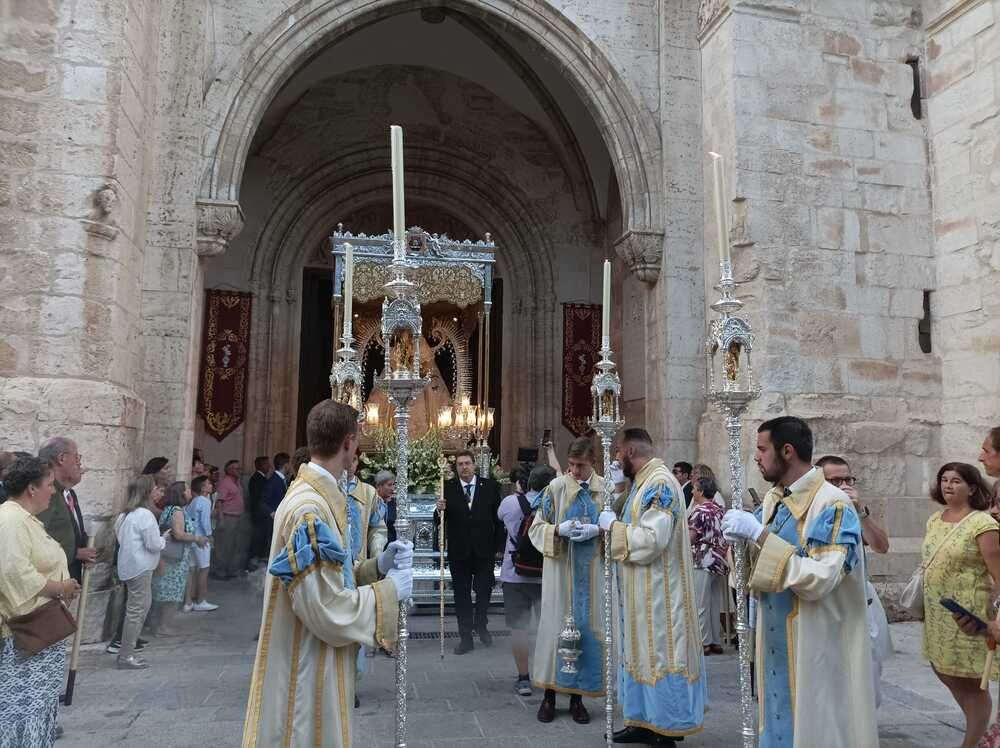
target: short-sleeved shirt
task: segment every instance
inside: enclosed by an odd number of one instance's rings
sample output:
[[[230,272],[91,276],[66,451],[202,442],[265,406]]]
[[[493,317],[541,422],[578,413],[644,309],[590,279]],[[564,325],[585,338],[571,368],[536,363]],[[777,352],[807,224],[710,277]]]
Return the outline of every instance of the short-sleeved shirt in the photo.
[[[29,613],[50,600],[40,594],[42,589],[48,581],[63,581],[69,578],[66,555],[61,546],[47,534],[41,522],[17,502],[8,500],[0,506],[0,614],[4,619]],[[4,636],[9,633],[5,625],[0,630]]]
[[[505,526],[507,533],[507,539],[501,568],[500,581],[505,582],[538,584],[542,581],[541,577],[524,577],[515,572],[511,555],[516,548],[513,540],[517,535],[524,516],[516,493],[503,499],[498,509],[498,516]],[[530,505],[538,492],[529,492],[526,497]]]
[[[210,499],[205,496],[201,495],[195,497],[184,509],[185,518],[194,522],[195,534],[206,536],[212,536],[211,514],[212,508]]]
[[[238,481],[234,480],[231,476],[227,475],[219,481],[217,496],[217,500],[220,505],[221,513],[228,515],[242,515],[244,511],[244,500],[242,488]]]

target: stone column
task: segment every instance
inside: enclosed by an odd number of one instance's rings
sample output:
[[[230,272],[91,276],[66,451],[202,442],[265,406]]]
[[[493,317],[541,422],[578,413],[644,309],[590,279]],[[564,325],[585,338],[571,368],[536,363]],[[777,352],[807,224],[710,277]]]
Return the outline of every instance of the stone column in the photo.
[[[203,135],[202,80],[205,68],[204,3],[185,1],[162,5],[162,29],[156,41],[159,59],[155,80],[155,135],[145,147],[155,165],[146,205],[148,228],[142,284],[142,336],[144,356],[140,390],[148,404],[142,457],[165,456],[172,460],[177,478],[189,476],[193,438],[203,307],[203,259],[223,252],[244,223],[238,203],[198,198],[200,144]]]
[[[942,360],[941,457],[972,461],[989,428],[1000,424],[1000,171],[1000,1],[958,2],[933,2],[927,25],[928,40],[925,72],[934,195],[934,244],[939,281],[931,305],[933,349]]]
[[[800,4],[711,0],[703,3],[701,15],[704,149],[717,151],[726,158],[732,206],[735,274],[758,340],[752,357],[764,392],[746,423],[750,485],[761,483],[748,451],[757,422],[784,413],[805,417],[814,429],[817,456],[832,453],[845,457],[860,480],[859,492],[895,535],[893,512],[927,516],[926,475],[936,458],[935,437],[940,391],[940,361],[919,349],[918,336],[923,290],[933,288],[934,278],[924,123],[911,113],[912,72],[904,60],[921,46],[920,16],[905,2]],[[722,464],[724,431],[713,416],[703,423],[703,457],[710,463]],[[714,227],[714,212],[706,209],[705,227]]]
[[[88,528],[95,533],[117,505],[138,462],[144,419],[144,401],[137,393],[138,366],[141,358],[139,282],[145,233],[144,197],[149,176],[142,145],[150,136],[151,99],[148,78],[156,63],[155,40],[158,20],[155,5],[112,0],[103,3],[39,1],[5,4],[3,48],[0,52],[0,216],[0,329],[0,432],[4,433],[3,448],[35,452],[44,440],[56,434],[76,439],[86,472],[78,491]]]

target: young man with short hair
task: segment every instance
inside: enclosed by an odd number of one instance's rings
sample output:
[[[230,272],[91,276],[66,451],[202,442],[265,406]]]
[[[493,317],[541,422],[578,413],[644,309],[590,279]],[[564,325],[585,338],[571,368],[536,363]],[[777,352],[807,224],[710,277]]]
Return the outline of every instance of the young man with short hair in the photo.
[[[593,627],[594,622],[603,622],[603,590],[591,582],[603,578],[602,548],[597,524],[605,482],[594,470],[596,451],[592,440],[582,436],[572,442],[568,451],[568,473],[554,479],[531,505],[537,511],[529,533],[532,543],[543,554],[542,609],[532,664],[532,684],[545,691],[536,718],[545,723],[553,721],[555,714],[555,696],[557,692],[570,695],[569,712],[577,724],[587,724],[591,720],[581,697],[603,697],[605,693],[603,631]],[[570,613],[581,635],[579,656],[574,675],[562,671],[563,658],[557,653],[559,633]]]
[[[691,476],[693,469],[691,463],[684,461],[679,461],[674,464],[672,471],[673,475],[679,481],[684,498],[686,507],[690,505],[693,495],[693,487],[691,483]]]
[[[808,425],[799,418],[785,416],[764,422],[758,429],[755,460],[765,481],[774,484],[756,514],[732,509],[723,518],[723,535],[731,542],[748,542],[757,557],[749,580],[750,592],[758,598],[756,628],[756,667],[761,718],[759,748],[778,746],[848,748],[879,745],[867,616],[860,521],[848,495],[825,480],[821,471],[812,465],[813,437]]]
[[[296,744],[309,740],[331,748],[350,747],[352,710],[346,706],[354,701],[357,645],[392,647],[397,636],[398,605],[412,596],[412,543],[397,541],[376,557],[355,566],[347,531],[347,499],[338,482],[355,455],[357,444],[357,410],[329,399],[315,405],[306,419],[311,461],[300,468],[298,479],[276,511],[274,540],[265,583],[264,608],[243,733],[244,748]]]

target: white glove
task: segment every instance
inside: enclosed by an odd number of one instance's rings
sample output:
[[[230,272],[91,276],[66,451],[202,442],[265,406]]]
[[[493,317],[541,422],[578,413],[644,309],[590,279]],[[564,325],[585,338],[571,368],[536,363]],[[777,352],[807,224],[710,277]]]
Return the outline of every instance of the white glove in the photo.
[[[751,513],[746,511],[731,509],[725,513],[722,522],[723,537],[730,542],[746,540],[756,541],[765,529],[762,523]]]
[[[567,538],[571,538],[575,528],[579,524],[578,520],[574,520],[566,520],[559,524],[557,529],[557,533],[560,537]]]
[[[605,531],[609,530],[614,522],[618,519],[616,514],[612,511],[605,510],[600,513],[598,523],[600,529]]]
[[[377,557],[377,561],[379,573],[385,576],[389,570],[393,568],[400,569],[408,569],[412,568],[413,551],[413,544],[408,541],[399,541],[397,540],[390,543],[382,553]]]
[[[413,572],[412,568],[402,569],[391,568],[388,572],[386,576],[395,586],[397,594],[397,600],[401,602],[412,598],[412,590]]]
[[[580,524],[570,535],[570,540],[574,542],[583,542],[588,541],[596,537],[600,531],[596,524]]]

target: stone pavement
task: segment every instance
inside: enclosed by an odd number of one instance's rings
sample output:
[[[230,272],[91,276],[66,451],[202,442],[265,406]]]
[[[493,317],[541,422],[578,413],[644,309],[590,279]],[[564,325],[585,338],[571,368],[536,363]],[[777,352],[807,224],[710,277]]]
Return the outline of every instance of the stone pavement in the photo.
[[[67,731],[58,748],[104,745],[239,746],[260,610],[260,597],[250,582],[212,583],[212,599],[223,607],[214,613],[178,615],[178,627],[186,636],[153,641],[145,653],[152,666],[146,671],[118,671],[103,646],[91,645],[83,651],[73,706],[60,709],[60,723]],[[514,693],[513,665],[507,636],[496,636],[493,648],[478,648],[461,658],[450,653],[457,640],[446,638],[446,658],[441,661],[437,637],[412,639],[410,646],[409,746],[492,748],[602,746],[602,702],[587,702],[594,722],[585,727],[575,725],[565,712],[566,701],[560,696],[557,721],[545,726],[534,719],[539,696],[524,699]],[[920,656],[920,625],[900,624],[892,626],[897,654],[886,666],[883,684],[885,702],[879,712],[883,748],[957,746],[961,741],[962,715]],[[361,680],[355,732],[355,747],[393,745],[394,661],[380,655],[366,660],[373,668]],[[708,659],[711,710],[704,733],[686,739],[684,746],[711,748],[739,746],[739,707],[736,656],[728,654]],[[438,631],[436,615],[414,616],[412,627],[418,637]],[[493,630],[503,632],[502,616],[492,617]],[[448,618],[448,629],[454,631],[454,618]]]

